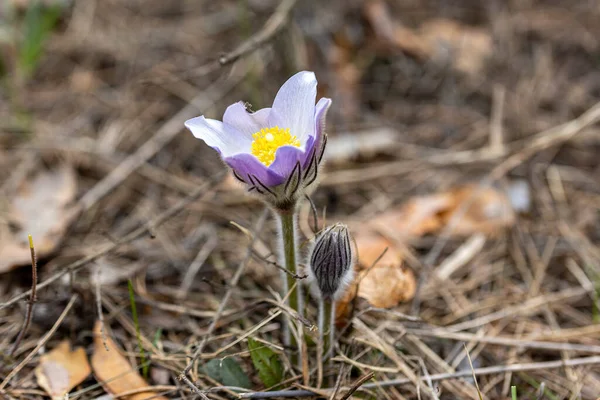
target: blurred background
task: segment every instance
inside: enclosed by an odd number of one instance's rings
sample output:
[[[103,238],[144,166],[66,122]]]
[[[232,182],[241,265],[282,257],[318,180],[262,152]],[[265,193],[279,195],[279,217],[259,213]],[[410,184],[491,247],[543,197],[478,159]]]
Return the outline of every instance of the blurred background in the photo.
[[[467,338],[475,367],[579,358],[600,346],[598,299],[600,269],[600,5],[597,0],[402,0],[297,1],[245,0],[2,0],[0,4],[0,303],[1,382],[55,322],[75,292],[79,297],[50,344],[66,337],[91,352],[93,323],[102,313],[135,364],[136,345],[155,355],[147,385],[173,386],[198,338],[203,337],[248,245],[244,232],[253,229],[264,207],[227,176],[217,154],[183,128],[184,120],[199,115],[220,119],[227,106],[242,99],[256,109],[269,107],[280,85],[298,70],[316,71],[319,95],[334,99],[328,117],[329,142],[321,186],[313,196],[319,223],[341,220],[355,231],[364,269],[387,248],[386,271],[364,287],[355,308],[382,307],[421,317],[408,341],[402,318],[389,314],[365,313],[362,320],[390,342],[418,374],[445,372],[469,368],[461,342],[418,334],[425,323],[478,335],[592,345],[584,352],[493,346]],[[206,347],[214,351],[267,316],[268,306],[260,302],[278,289],[279,271],[270,265],[273,230],[269,221],[262,229],[257,249],[218,326],[219,338]],[[508,398],[511,385],[517,385],[524,398],[596,398],[600,392],[600,374],[590,366],[484,376],[478,382],[486,399]],[[39,291],[30,326],[14,358],[8,355],[26,316],[27,298],[14,299],[32,286],[28,235],[32,234],[38,256],[38,282],[54,279]],[[342,348],[348,358],[370,365],[396,367],[393,360],[348,337]],[[138,342],[132,329],[128,279],[136,295],[142,335],[160,338],[160,349]],[[435,384],[441,398],[472,398],[473,381]],[[255,389],[262,387],[242,344],[231,352]],[[372,398],[417,398],[417,389],[409,385],[374,393]],[[10,384],[30,397],[41,396],[31,373]],[[304,239],[313,237],[310,206],[303,206],[299,225]],[[197,373],[197,384],[205,389],[223,381],[210,374]],[[366,369],[340,359],[350,382]],[[259,332],[262,338],[280,341],[273,321]],[[402,376],[386,368],[375,373],[378,381]],[[104,389],[95,387],[80,396],[100,396]],[[167,392],[167,397],[180,397],[177,388]],[[192,193],[194,201],[178,204]]]

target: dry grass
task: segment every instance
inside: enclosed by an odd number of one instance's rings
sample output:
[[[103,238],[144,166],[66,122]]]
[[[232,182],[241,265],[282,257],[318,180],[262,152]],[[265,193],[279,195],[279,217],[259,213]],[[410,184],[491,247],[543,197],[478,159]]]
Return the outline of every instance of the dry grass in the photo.
[[[297,69],[315,70],[322,94],[335,100],[328,122],[332,142],[345,140],[351,131],[378,132],[383,126],[393,134],[393,144],[347,156],[327,166],[322,184],[312,199],[321,213],[326,208],[327,220],[365,220],[412,197],[471,181],[502,186],[516,179],[526,179],[531,189],[531,206],[511,228],[492,237],[459,239],[443,234],[410,242],[409,264],[421,281],[416,299],[391,311],[368,310],[358,313],[340,339],[332,370],[325,369],[325,382],[338,382],[337,398],[417,399],[477,399],[478,395],[464,345],[468,349],[483,399],[510,398],[510,385],[517,385],[520,399],[596,399],[600,394],[600,329],[598,291],[600,267],[600,97],[600,10],[594,1],[512,1],[510,5],[469,0],[389,2],[389,18],[413,29],[435,16],[482,28],[494,39],[492,56],[475,75],[455,70],[452,58],[431,61],[381,42],[359,2],[164,1],[94,0],[74,2],[62,17],[32,78],[0,94],[0,181],[2,229],[10,229],[11,216],[2,205],[15,194],[22,179],[61,160],[76,166],[79,194],[70,211],[77,216],[59,250],[38,262],[37,298],[28,331],[13,358],[8,355],[25,317],[31,269],[26,266],[0,275],[0,398],[41,398],[33,373],[40,345],[50,349],[64,337],[91,350],[93,323],[100,315],[133,364],[140,364],[126,281],[133,279],[142,343],[151,361],[149,384],[169,398],[190,398],[194,393],[180,379],[182,371],[208,399],[236,398],[196,368],[214,358],[234,357],[251,378],[254,390],[264,389],[252,366],[245,338],[252,336],[283,356],[287,388],[310,388],[316,384],[315,359],[304,372],[292,369],[288,351],[281,346],[278,315],[290,313],[278,297],[279,271],[272,264],[273,221],[258,224],[263,206],[223,178],[222,165],[215,153],[183,130],[183,120],[201,114],[219,119],[226,106],[238,100],[248,100],[256,110],[269,104],[280,84]],[[91,376],[74,392],[77,398],[96,398],[105,392]],[[406,321],[400,313],[419,315],[421,321]],[[311,313],[303,323],[309,328],[317,318]],[[291,21],[280,20],[294,4]]]

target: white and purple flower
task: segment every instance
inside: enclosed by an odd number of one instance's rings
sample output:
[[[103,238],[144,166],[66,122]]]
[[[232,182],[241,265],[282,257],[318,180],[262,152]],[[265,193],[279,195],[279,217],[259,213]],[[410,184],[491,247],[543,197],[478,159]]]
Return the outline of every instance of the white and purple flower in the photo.
[[[222,122],[201,116],[186,121],[185,125],[194,135],[219,152],[225,163],[230,167],[237,178],[248,185],[250,191],[255,191],[267,197],[269,201],[279,208],[293,206],[301,194],[316,182],[320,164],[326,144],[325,119],[331,100],[327,98],[321,98],[315,106],[317,81],[314,72],[302,71],[289,78],[279,90],[271,108],[265,108],[252,113],[248,112],[243,102],[236,103],[228,107],[224,114]]]

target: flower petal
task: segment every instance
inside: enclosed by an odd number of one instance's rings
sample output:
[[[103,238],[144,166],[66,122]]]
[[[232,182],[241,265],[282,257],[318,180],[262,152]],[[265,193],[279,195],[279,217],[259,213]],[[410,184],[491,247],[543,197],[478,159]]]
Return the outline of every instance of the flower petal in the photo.
[[[322,134],[325,128],[326,115],[331,103],[331,99],[323,98],[319,100],[316,106],[312,123],[315,129],[314,134],[307,136],[306,141],[302,143],[300,148],[292,146],[283,146],[277,150],[275,161],[268,167],[279,175],[287,179],[292,172],[297,162],[299,161],[303,170],[307,168],[311,161],[312,154],[313,150],[318,151],[321,143]]]
[[[268,126],[268,117],[271,109],[267,108],[259,110],[253,113],[248,113],[243,102],[238,102],[229,106],[226,110],[223,117],[223,123],[233,127],[248,136],[251,141],[252,139],[252,134],[253,134]]]
[[[293,146],[283,146],[276,150],[276,156],[274,162],[268,168],[273,171],[279,176],[283,177],[283,180],[287,180],[298,162],[303,166],[308,155],[303,149]],[[311,136],[308,141],[312,141]]]
[[[275,126],[276,125],[282,128],[289,128],[292,134],[296,136],[302,145],[305,143],[308,137],[314,135],[314,120],[317,81],[314,72],[303,71],[294,75],[285,82],[279,90],[274,101],[271,114],[269,116],[269,126]]]
[[[263,184],[269,187],[276,186],[284,182],[285,178],[260,162],[254,155],[243,153],[224,158],[224,160],[247,184],[252,184],[253,177],[257,178]],[[258,188],[261,189],[260,185]]]
[[[219,121],[211,119],[206,119],[203,115],[186,121],[185,125],[192,133],[195,137],[202,140],[208,145],[218,151],[224,157],[226,157],[246,151],[250,148],[251,140],[247,136],[233,128]]]
[[[315,140],[317,145],[320,145],[322,136],[325,129],[327,113],[332,102],[332,100],[328,98],[321,98],[318,102],[315,108],[314,120],[315,128]]]

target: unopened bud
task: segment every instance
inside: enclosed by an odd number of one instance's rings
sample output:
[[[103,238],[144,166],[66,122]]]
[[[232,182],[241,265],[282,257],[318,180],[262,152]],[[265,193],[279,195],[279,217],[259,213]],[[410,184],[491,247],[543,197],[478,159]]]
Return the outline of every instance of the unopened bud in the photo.
[[[336,224],[325,229],[317,238],[310,254],[310,269],[311,273],[323,299],[334,300],[343,294],[345,288],[353,280],[353,254],[349,230],[345,224]]]

